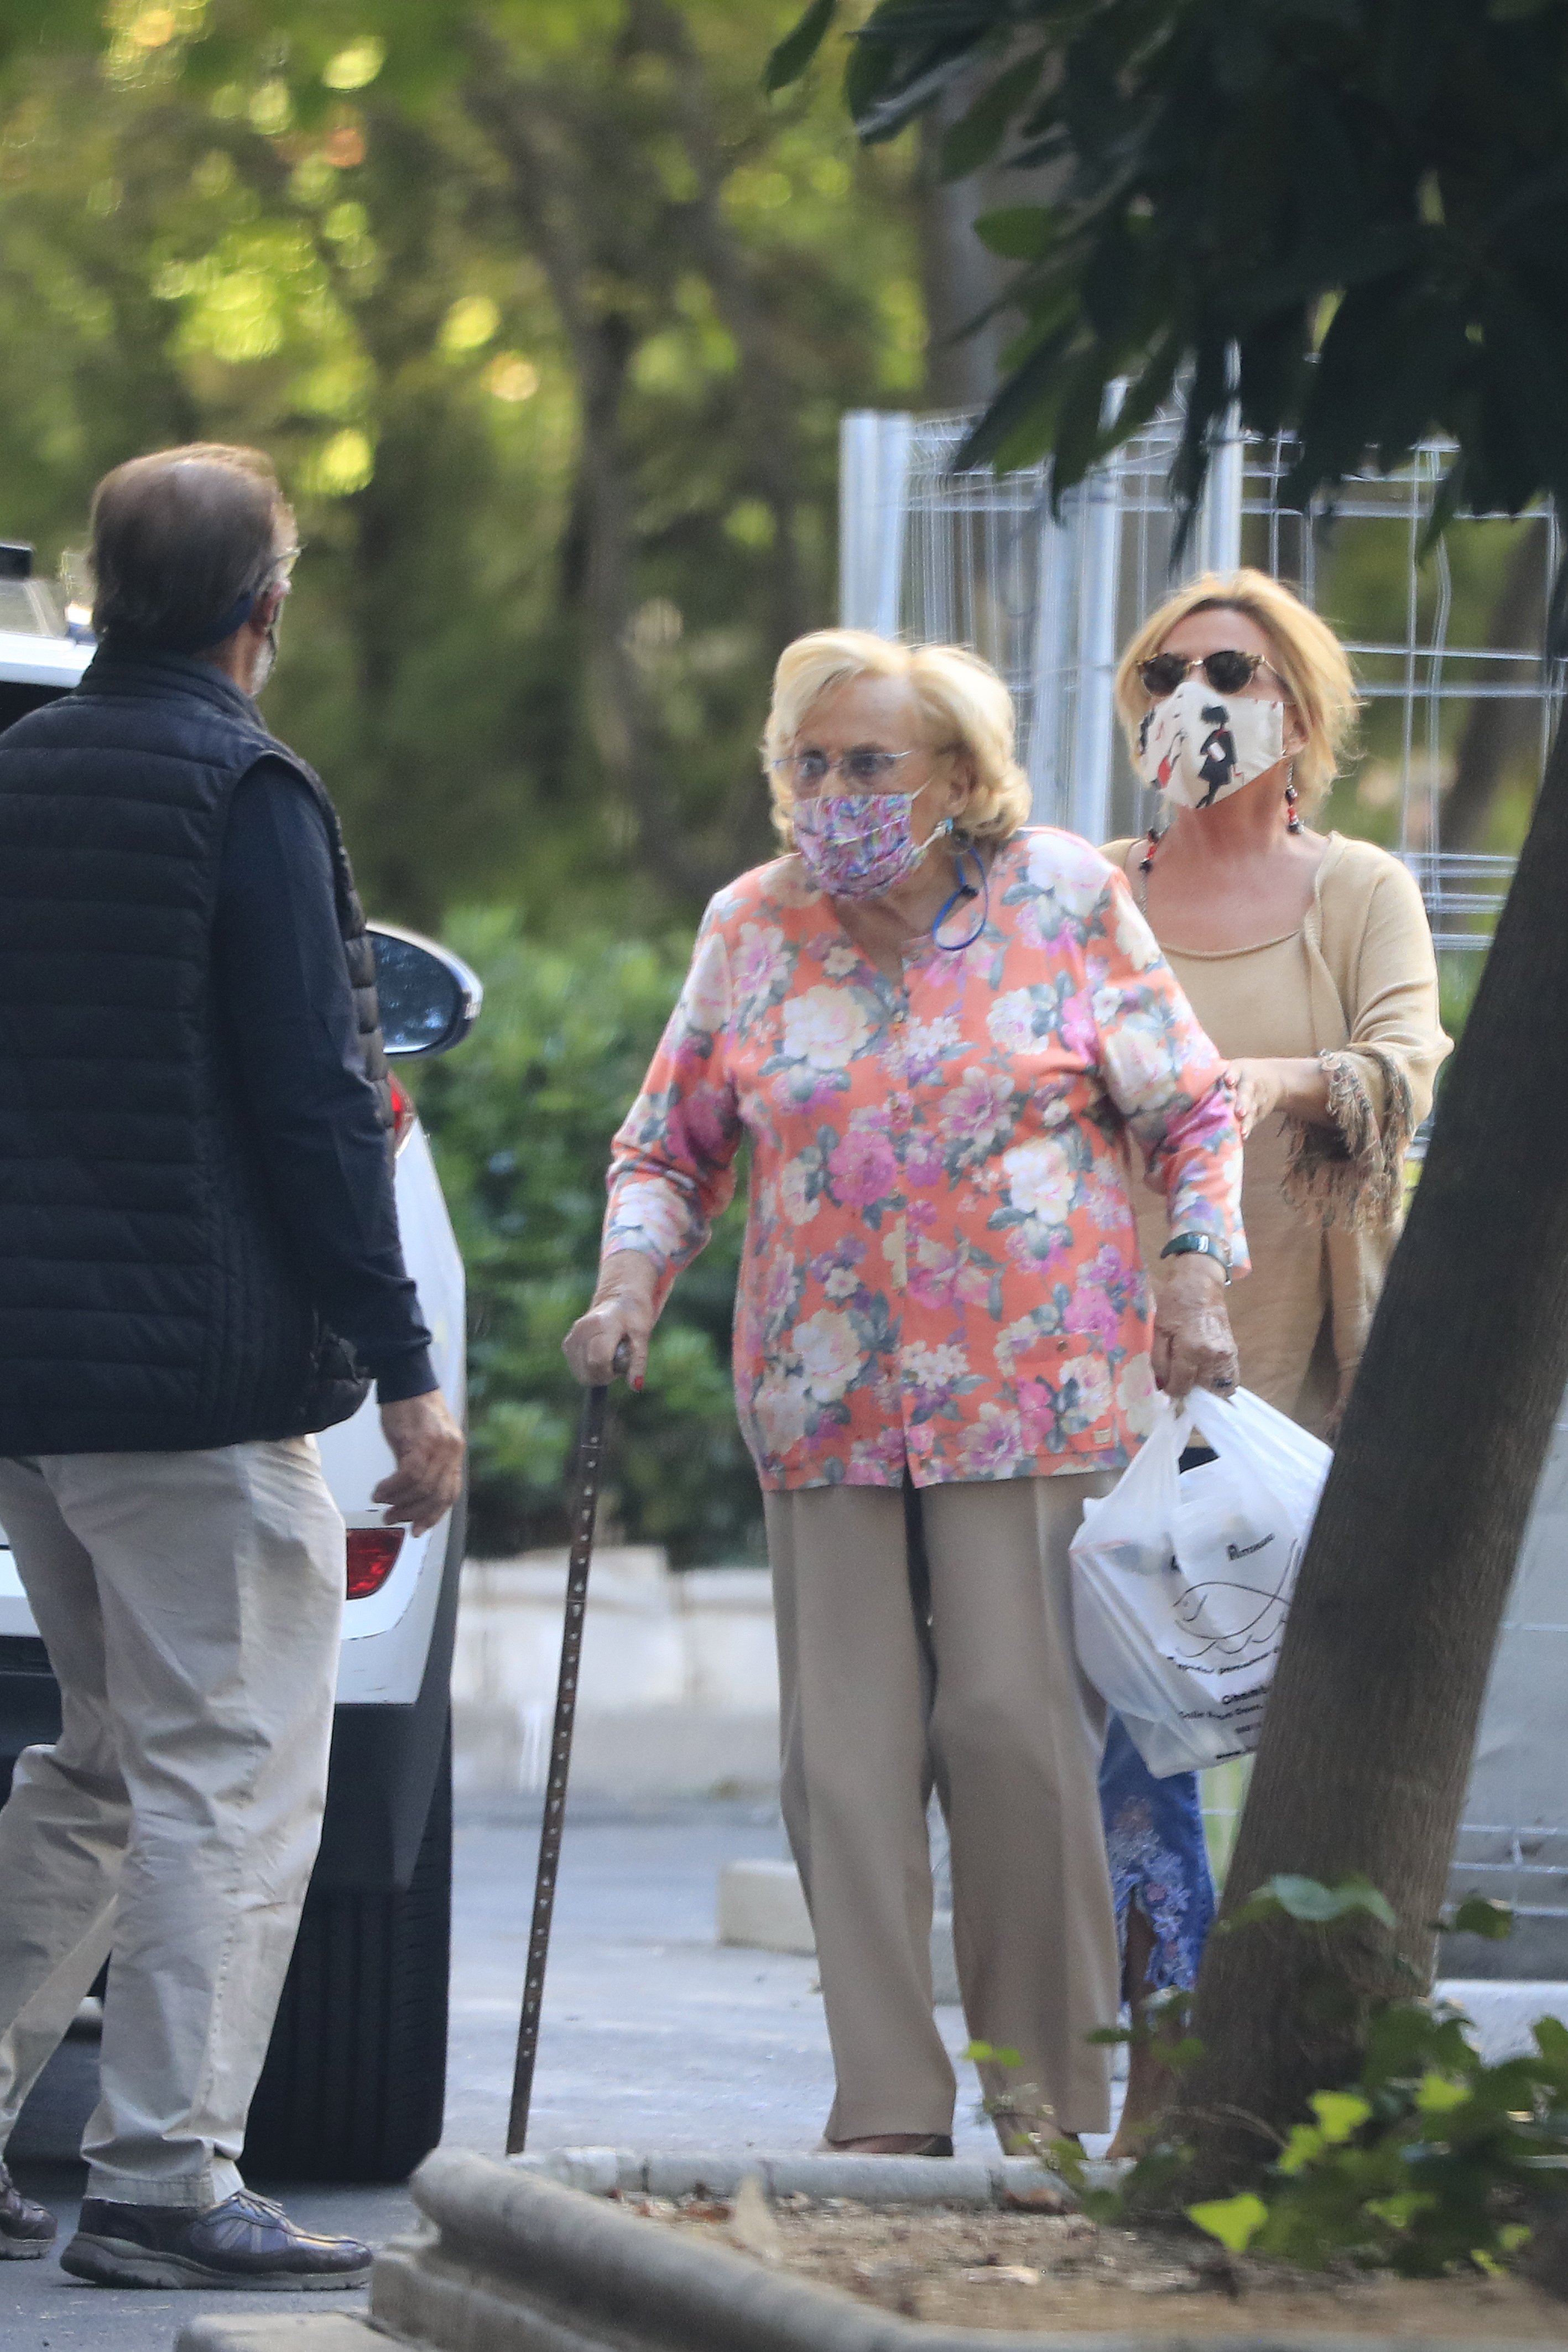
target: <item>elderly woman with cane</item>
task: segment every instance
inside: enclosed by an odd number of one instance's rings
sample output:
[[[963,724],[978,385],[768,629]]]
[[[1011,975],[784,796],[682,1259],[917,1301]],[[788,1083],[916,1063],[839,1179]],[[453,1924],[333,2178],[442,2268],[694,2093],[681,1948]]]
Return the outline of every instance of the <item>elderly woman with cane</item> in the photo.
[[[580,1379],[602,1382],[623,1339],[640,1384],[659,1307],[732,1193],[737,1150],[750,1144],[750,1204],[733,1348],[738,1412],[763,1487],[781,1675],[784,1817],[813,1919],[837,2084],[827,2144],[865,2152],[949,2154],[956,2079],[933,2017],[926,1806],[933,1774],[951,1831],[956,1960],[971,2033],[1018,2060],[982,2067],[1002,2142],[1107,2127],[1107,2057],[1084,2038],[1118,2007],[1115,1921],[1095,1799],[1104,1711],[1074,1661],[1067,1554],[1086,1497],[1104,1493],[1150,1426],[1155,1391],[1236,1383],[1224,1286],[1245,1267],[1234,1091],[1115,869],[1090,845],[1058,832],[1019,829],[1030,802],[1003,682],[970,654],[834,629],[798,640],[780,657],[763,749],[784,856],[719,892],[702,922],[689,976],[643,1089],[616,1138],[600,1286],[565,1346]],[[1156,1305],[1138,1247],[1132,1188],[1146,1180],[1165,1202]]]
[[[1349,661],[1330,626],[1269,574],[1247,571],[1191,581],[1150,615],[1122,657],[1114,694],[1134,762],[1163,804],[1146,836],[1107,845],[1205,1027],[1228,1058],[1246,1140],[1243,1207],[1253,1271],[1237,1303],[1236,1334],[1246,1386],[1319,1435],[1333,1436],[1350,1390],[1400,1225],[1406,1151],[1449,1043],[1439,1025],[1437,964],[1420,892],[1405,866],[1372,844],[1314,832],[1305,822],[1326,793],[1354,728],[1358,701]],[[1195,1775],[1154,1780],[1115,1719],[1112,1721],[1101,1786],[1131,2003],[1193,1983],[1214,1906]],[[1155,2042],[1137,2041],[1114,2154],[1132,2153],[1169,2084]],[[1157,1236],[1157,1205],[1145,1198],[1137,1213],[1145,1244]]]

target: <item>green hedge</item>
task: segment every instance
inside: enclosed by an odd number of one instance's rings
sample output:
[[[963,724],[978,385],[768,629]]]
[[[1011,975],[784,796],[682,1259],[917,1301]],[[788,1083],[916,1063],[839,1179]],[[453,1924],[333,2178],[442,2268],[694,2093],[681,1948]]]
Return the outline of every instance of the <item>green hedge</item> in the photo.
[[[562,1494],[581,1396],[559,1353],[562,1336],[590,1299],[597,1263],[609,1140],[637,1089],[685,971],[689,936],[635,942],[586,935],[570,951],[527,939],[510,909],[476,909],[452,918],[444,934],[485,981],[486,1010],[471,1039],[444,1061],[415,1066],[414,1085],[468,1272],[472,1455],[472,1549],[489,1556],[566,1539]],[[636,1398],[618,1387],[601,1521],[607,1534],[665,1544],[678,1564],[761,1559],[760,1497],[737,1430],[729,1377],[729,1333],[744,1214],[737,1200],[701,1259],[679,1282],[654,1339],[646,1389]]]

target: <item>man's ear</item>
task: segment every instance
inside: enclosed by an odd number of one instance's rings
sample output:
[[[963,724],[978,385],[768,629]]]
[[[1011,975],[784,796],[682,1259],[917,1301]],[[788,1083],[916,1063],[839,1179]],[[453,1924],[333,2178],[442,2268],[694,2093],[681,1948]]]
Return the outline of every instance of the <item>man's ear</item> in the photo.
[[[249,625],[264,633],[276,623],[289,592],[287,583],[279,582],[258,597],[249,617]]]

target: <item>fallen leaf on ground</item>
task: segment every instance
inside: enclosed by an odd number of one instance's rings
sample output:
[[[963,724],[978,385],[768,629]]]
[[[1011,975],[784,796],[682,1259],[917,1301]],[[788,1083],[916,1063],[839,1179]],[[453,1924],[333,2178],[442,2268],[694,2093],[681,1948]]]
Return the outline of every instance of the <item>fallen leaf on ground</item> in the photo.
[[[728,2234],[733,2242],[758,2258],[769,2263],[779,2263],[784,2252],[783,2238],[759,2175],[750,2172],[742,2178],[728,2221]]]
[[[1001,2200],[1007,2210],[1059,2215],[1072,2210],[1072,2199],[1063,2189],[1043,2182],[1040,2186],[1007,2189]]]

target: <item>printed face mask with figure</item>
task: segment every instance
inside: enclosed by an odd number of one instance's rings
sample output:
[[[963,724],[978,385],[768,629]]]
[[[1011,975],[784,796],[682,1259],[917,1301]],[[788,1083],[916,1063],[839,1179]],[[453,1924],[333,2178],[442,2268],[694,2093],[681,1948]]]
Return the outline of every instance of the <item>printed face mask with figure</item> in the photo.
[[[913,829],[913,805],[928,785],[915,793],[855,792],[798,799],[790,812],[796,847],[813,882],[830,897],[856,900],[882,895],[910,875],[939,836],[951,830],[951,820],[944,820],[925,841],[916,841]]]
[[[1280,701],[1218,696],[1201,677],[1187,679],[1170,695],[1154,704],[1140,724],[1135,766],[1143,782],[1167,793],[1172,801],[1195,810],[1203,810],[1240,790],[1283,759],[1284,704]]]

